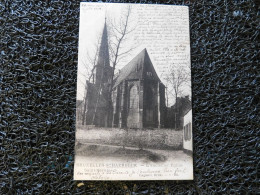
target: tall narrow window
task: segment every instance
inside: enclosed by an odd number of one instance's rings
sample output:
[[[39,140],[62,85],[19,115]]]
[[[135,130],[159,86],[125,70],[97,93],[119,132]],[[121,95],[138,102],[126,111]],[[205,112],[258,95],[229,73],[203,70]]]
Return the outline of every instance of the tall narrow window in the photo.
[[[133,85],[129,91],[128,109],[127,126],[131,128],[138,128],[139,120],[139,98],[138,89],[136,85]]]

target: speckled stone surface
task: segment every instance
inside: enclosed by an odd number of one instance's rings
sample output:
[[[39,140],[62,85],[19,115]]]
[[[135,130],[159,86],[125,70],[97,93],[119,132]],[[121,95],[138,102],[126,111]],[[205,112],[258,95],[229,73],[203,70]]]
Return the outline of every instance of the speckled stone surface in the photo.
[[[192,1],[123,1],[137,3],[158,3],[188,5],[190,9],[190,19],[192,74],[194,130],[194,181],[121,181],[115,182],[73,181],[73,170],[75,127],[76,90],[79,11],[79,2],[55,0],[56,1],[2,0],[0,4],[0,143],[0,194],[157,194],[256,194],[259,181],[257,177],[257,169],[259,162],[259,119],[259,6],[255,0],[209,1],[204,0]]]

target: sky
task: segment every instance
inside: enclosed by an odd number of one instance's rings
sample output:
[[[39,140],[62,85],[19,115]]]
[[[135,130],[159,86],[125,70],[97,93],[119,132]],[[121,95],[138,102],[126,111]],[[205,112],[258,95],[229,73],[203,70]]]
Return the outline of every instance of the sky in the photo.
[[[166,85],[166,77],[171,69],[173,64],[178,68],[178,66],[182,66],[187,71],[190,77],[190,51],[189,28],[188,8],[185,6],[148,5],[141,4],[132,4],[129,29],[134,29],[131,34],[127,37],[127,41],[123,45],[126,49],[133,46],[134,50],[128,55],[117,65],[116,70],[119,70],[123,67],[141,51],[146,48],[157,73],[162,82]],[[130,4],[104,3],[86,3],[81,3],[80,11],[79,38],[78,65],[77,92],[77,100],[83,100],[85,87],[84,85],[88,76],[86,75],[87,69],[91,68],[91,63],[88,63],[87,56],[93,57],[98,39],[103,30],[105,19],[118,22],[123,13]],[[183,88],[183,91],[182,95],[189,95],[191,98],[191,85],[189,81]],[[174,99],[173,95],[169,95],[169,106],[174,103]],[[171,86],[168,86],[168,90],[172,92]]]

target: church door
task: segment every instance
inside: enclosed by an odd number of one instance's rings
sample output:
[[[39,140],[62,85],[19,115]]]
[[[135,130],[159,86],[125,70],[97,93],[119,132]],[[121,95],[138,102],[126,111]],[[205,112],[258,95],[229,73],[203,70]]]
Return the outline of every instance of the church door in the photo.
[[[127,123],[127,127],[132,128],[139,128],[139,96],[137,86],[133,85],[135,86],[132,86],[129,92],[128,105],[128,112]]]

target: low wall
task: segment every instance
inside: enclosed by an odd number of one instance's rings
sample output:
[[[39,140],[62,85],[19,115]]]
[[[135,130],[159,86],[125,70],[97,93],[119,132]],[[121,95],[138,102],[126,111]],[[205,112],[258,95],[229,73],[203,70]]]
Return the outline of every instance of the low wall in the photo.
[[[177,131],[170,129],[157,129],[153,130],[147,129],[119,129],[115,128],[111,129],[107,128],[98,128],[92,129],[93,127],[89,128],[83,127],[78,127],[77,129],[76,136],[77,142],[84,144],[85,143],[106,144],[115,145],[144,148],[165,149],[182,149],[182,137],[183,139],[182,131]]]

